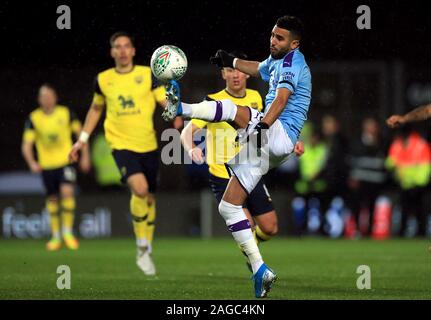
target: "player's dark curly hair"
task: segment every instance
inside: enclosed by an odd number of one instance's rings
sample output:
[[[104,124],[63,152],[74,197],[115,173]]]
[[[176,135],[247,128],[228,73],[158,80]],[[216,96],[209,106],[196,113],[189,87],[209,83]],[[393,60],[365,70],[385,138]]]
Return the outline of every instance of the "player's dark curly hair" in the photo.
[[[298,40],[301,40],[304,34],[304,27],[302,21],[298,18],[294,16],[285,15],[277,19],[276,26],[283,29],[290,31],[293,37]]]
[[[120,37],[128,37],[132,44],[132,46],[136,46],[134,44],[134,40],[133,36],[132,36],[128,33],[124,31],[118,31],[120,32],[115,32],[110,38],[110,44],[112,48],[114,45],[115,40]]]

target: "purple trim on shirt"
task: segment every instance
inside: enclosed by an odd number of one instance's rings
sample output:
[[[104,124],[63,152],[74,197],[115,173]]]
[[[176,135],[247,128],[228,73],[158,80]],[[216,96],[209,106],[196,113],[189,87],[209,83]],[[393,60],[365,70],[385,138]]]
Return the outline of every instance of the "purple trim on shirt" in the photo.
[[[292,62],[295,50],[294,52],[294,50],[292,51],[288,54],[287,55],[284,59],[283,62],[283,67],[290,67],[292,66]]]

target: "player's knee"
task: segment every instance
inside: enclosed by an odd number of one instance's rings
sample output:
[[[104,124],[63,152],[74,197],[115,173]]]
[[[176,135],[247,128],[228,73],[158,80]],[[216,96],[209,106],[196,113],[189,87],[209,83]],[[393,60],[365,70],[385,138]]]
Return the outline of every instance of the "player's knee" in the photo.
[[[63,184],[65,185],[62,185],[60,190],[61,198],[70,198],[74,197],[74,189],[73,185],[67,184]]]
[[[275,221],[275,223],[271,224],[266,233],[271,236],[275,236],[278,232],[278,225]]]
[[[219,205],[218,207],[220,215],[223,217],[227,224],[228,225],[230,225],[232,221],[233,221],[237,222],[240,215],[243,215],[245,220],[246,218],[245,214],[243,211],[241,206],[234,205],[226,201],[222,200],[221,200]]]
[[[259,226],[262,232],[269,236],[275,236],[278,232],[278,224],[276,220],[273,220],[269,221],[260,225]]]
[[[134,195],[140,198],[144,198],[148,196],[149,191],[147,186],[143,185],[138,186],[134,187],[132,191]]]

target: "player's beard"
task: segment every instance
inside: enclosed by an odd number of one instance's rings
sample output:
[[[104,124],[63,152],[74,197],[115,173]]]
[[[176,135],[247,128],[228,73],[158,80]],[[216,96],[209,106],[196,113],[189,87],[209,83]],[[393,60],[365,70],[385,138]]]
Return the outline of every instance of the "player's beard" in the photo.
[[[281,59],[290,51],[288,50],[281,50],[280,48],[280,50],[273,52],[272,50],[270,53],[271,57],[276,60]]]

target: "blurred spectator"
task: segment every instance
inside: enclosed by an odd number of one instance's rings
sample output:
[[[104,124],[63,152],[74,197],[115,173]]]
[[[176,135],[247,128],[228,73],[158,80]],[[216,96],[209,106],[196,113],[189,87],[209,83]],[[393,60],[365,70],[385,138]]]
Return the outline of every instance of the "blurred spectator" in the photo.
[[[309,142],[305,142],[304,147],[306,151],[299,159],[299,168],[300,178],[295,184],[295,189],[298,194],[308,197],[318,195],[325,191],[326,187],[326,181],[322,177],[322,171],[325,167],[328,150],[326,145],[322,139],[321,134],[318,130],[314,129],[310,137]]]
[[[400,236],[404,235],[409,217],[416,217],[418,224],[418,234],[424,237],[426,226],[426,213],[423,208],[423,199],[426,188],[430,180],[431,166],[431,149],[429,144],[417,131],[413,130],[409,127],[403,127],[400,135],[395,138],[390,147],[386,165],[389,169],[393,170],[394,176],[401,189],[400,198],[402,213]]]
[[[321,134],[317,129],[313,128],[308,137],[304,142],[304,147],[306,151],[299,159],[299,178],[295,184],[295,190],[299,197],[295,198],[292,204],[294,214],[296,230],[298,234],[302,234],[305,229],[307,222],[307,228],[310,233],[316,233],[321,227],[322,214],[320,209],[323,192],[326,190],[326,181],[321,177],[322,170],[325,166],[328,148],[322,139]]]
[[[361,137],[351,146],[349,161],[350,167],[349,178],[348,182],[350,191],[350,208],[356,220],[356,226],[361,227],[360,218],[362,210],[367,210],[368,219],[365,219],[363,235],[368,235],[371,233],[374,208],[376,200],[381,193],[387,180],[387,174],[385,166],[385,160],[387,152],[387,147],[382,140],[379,123],[376,119],[370,117],[363,119]]]
[[[344,199],[346,194],[346,184],[348,173],[347,160],[348,144],[341,132],[338,119],[332,115],[325,115],[322,120],[322,130],[325,142],[328,148],[326,161],[321,176],[326,182],[326,191],[323,200],[323,208],[327,209],[332,199],[339,196]]]

